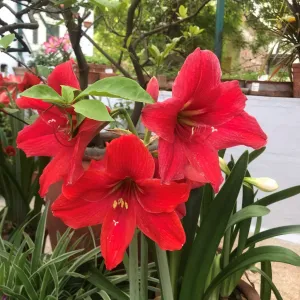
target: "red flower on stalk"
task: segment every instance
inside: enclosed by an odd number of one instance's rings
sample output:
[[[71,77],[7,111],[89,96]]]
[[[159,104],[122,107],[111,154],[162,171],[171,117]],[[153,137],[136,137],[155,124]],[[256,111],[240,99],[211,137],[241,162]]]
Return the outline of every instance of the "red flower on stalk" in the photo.
[[[41,82],[40,78],[33,74],[28,72],[25,72],[23,79],[21,76],[11,75],[7,76],[9,77],[3,77],[0,73],[0,103],[7,105],[10,103],[10,98],[8,94],[9,92],[11,97],[14,100],[17,96],[17,92],[22,92],[27,89],[31,87],[40,83]]]
[[[69,119],[66,111],[43,101],[26,97],[22,97],[17,100],[17,105],[22,108],[30,108],[38,111],[39,116],[35,122],[31,125],[26,127],[18,133],[17,142],[18,148],[22,149],[28,156],[50,156],[54,159],[48,164],[40,178],[40,194],[43,198],[47,192],[50,185],[64,179],[69,184],[74,183],[84,172],[82,165],[82,159],[86,147],[91,140],[101,129],[106,124],[86,118],[80,125],[77,134],[73,137],[72,127],[76,126],[76,118],[72,117],[72,121]],[[70,86],[77,89],[80,89],[79,83],[73,71],[72,65],[73,61],[71,61],[58,65],[48,77],[48,85],[61,95],[61,85]]]
[[[159,157],[160,175],[164,183],[172,180],[185,178],[202,183],[210,182],[217,192],[223,179],[220,170],[217,150],[239,145],[251,146],[256,149],[263,147],[266,143],[267,137],[255,119],[244,111],[246,99],[236,81],[221,83],[221,71],[218,59],[212,52],[196,49],[186,60],[174,82],[172,93],[172,97],[164,101],[148,105],[143,109],[142,120],[145,125],[159,136],[159,145],[158,149]]]
[[[184,183],[177,183],[173,182],[169,185],[161,184],[160,180],[153,178],[155,166],[153,158],[143,143],[135,135],[124,135],[108,144],[104,157],[102,162],[92,162],[91,166],[73,186],[63,186],[62,193],[52,205],[52,209],[54,216],[61,218],[67,225],[73,228],[78,228],[102,224],[101,237],[101,250],[108,270],[115,267],[120,263],[137,227],[146,235],[157,243],[162,249],[171,250],[179,250],[185,242],[185,234],[179,218],[174,210],[180,204],[187,200],[189,192],[188,186]]]
[[[4,152],[9,156],[11,156],[11,157],[16,155],[16,149],[12,146],[8,145],[10,146],[8,146],[4,148]]]

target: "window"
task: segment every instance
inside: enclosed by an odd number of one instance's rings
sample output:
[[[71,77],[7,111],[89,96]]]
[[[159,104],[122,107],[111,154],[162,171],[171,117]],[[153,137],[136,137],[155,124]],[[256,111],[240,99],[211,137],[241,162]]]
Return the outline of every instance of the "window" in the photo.
[[[33,31],[33,44],[38,44],[38,29],[34,30]]]
[[[50,36],[54,36],[58,37],[59,35],[59,26],[54,25],[50,24],[46,24],[46,34],[47,40]]]

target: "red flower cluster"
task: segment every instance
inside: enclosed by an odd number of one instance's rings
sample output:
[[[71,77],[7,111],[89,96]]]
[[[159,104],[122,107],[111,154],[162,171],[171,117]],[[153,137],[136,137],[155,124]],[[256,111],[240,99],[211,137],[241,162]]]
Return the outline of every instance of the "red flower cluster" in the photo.
[[[10,93],[11,97],[11,98],[15,100],[18,92],[22,92],[27,89],[35,85],[39,84],[41,80],[36,76],[32,73],[26,72],[23,78],[20,76],[10,75],[7,77],[3,77],[0,73],[0,104],[8,105],[10,102],[10,98],[8,94],[8,92]]]
[[[64,179],[66,183],[71,184],[75,182],[79,177],[83,175],[82,159],[86,147],[91,140],[100,130],[104,123],[88,119],[85,119],[80,126],[75,137],[72,137],[71,127],[75,124],[71,124],[66,111],[62,109],[40,100],[22,97],[17,100],[17,105],[21,108],[30,108],[38,111],[39,116],[33,124],[25,128],[18,134],[17,143],[18,147],[24,151],[27,156],[50,156],[54,159],[48,164],[40,178],[40,193],[42,197],[46,195],[50,185]],[[48,85],[61,95],[61,85],[69,86],[80,90],[79,83],[73,70],[72,65],[73,61],[71,61],[61,64],[55,68],[48,78]],[[71,121],[75,123],[76,119]]]
[[[160,176],[163,182],[168,183],[172,181],[185,178],[200,184],[211,183],[217,193],[223,179],[220,170],[218,156],[218,150],[238,145],[250,146],[256,149],[264,146],[267,140],[266,136],[255,119],[244,111],[246,99],[239,86],[237,81],[221,83],[221,71],[218,59],[212,52],[196,49],[186,60],[175,81],[172,92],[172,98],[145,107],[142,113],[142,120],[144,125],[159,136],[159,146],[158,151]]]
[[[102,224],[101,241],[101,249],[107,268],[111,269],[120,263],[137,227],[163,249],[172,250],[180,249],[185,241],[185,234],[179,218],[185,214],[184,202],[188,200],[190,181],[198,185],[210,182],[217,192],[222,181],[217,150],[237,145],[245,145],[259,148],[265,145],[267,138],[255,119],[244,111],[246,98],[242,93],[237,82],[221,82],[221,72],[218,60],[213,53],[196,49],[186,60],[175,81],[171,98],[158,103],[158,84],[155,78],[150,81],[147,90],[156,103],[146,105],[142,113],[142,120],[145,126],[159,136],[158,159],[157,166],[160,172],[155,172],[155,160],[141,140],[133,135],[124,135],[108,144],[103,159],[98,162],[93,161],[88,170],[84,171],[81,162],[85,148],[94,135],[103,127],[103,123],[87,119],[79,126],[78,132],[74,137],[70,131],[70,122],[64,110],[39,100],[24,98],[20,98],[17,102],[20,107],[37,109],[39,116],[35,123],[23,129],[20,133],[17,142],[19,147],[29,156],[41,155],[54,157],[46,168],[40,180],[41,186],[40,192],[43,197],[52,183],[64,179],[62,193],[52,206],[53,214],[61,219],[72,228],[77,228]],[[72,61],[56,66],[48,80],[49,85],[61,94],[61,84],[80,89],[72,68]]]

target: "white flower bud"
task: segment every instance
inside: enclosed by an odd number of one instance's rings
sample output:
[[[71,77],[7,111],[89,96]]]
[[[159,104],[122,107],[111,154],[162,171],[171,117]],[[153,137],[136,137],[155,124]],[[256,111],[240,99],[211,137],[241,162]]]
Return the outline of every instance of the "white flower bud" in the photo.
[[[219,164],[222,171],[227,175],[229,175],[231,171],[230,170],[228,167],[226,162],[223,158],[219,157]]]
[[[279,187],[277,183],[274,179],[266,177],[254,178],[250,177],[246,177],[245,176],[244,181],[255,186],[259,189],[266,192],[272,192],[278,189],[278,187]]]

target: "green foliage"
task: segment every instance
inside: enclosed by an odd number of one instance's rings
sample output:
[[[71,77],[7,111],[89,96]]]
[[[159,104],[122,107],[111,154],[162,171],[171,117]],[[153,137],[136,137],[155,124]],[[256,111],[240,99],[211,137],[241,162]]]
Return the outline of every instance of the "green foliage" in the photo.
[[[109,114],[105,105],[99,101],[97,100],[81,100],[73,105],[75,112],[76,112],[84,116],[94,120],[101,121],[113,121],[113,120]]]
[[[0,46],[5,49],[8,48],[13,41],[15,37],[15,34],[10,34],[3,36],[0,40]]]
[[[12,297],[15,299],[28,300],[57,299],[77,299],[85,290],[88,291],[93,288],[85,279],[86,274],[82,280],[79,269],[92,260],[99,252],[98,248],[93,249],[88,252],[84,253],[83,249],[76,250],[74,245],[70,243],[73,233],[68,230],[65,233],[59,240],[56,247],[51,254],[45,254],[43,251],[45,241],[46,221],[49,205],[45,209],[38,225],[36,236],[34,242],[24,231],[24,226],[16,231],[11,240],[7,241],[0,237],[0,267],[1,271],[0,280],[0,295]],[[98,293],[98,289],[94,289],[94,293]]]

